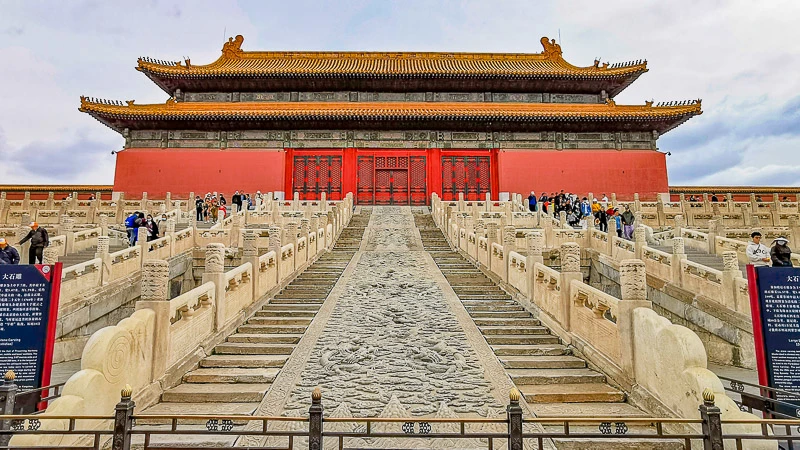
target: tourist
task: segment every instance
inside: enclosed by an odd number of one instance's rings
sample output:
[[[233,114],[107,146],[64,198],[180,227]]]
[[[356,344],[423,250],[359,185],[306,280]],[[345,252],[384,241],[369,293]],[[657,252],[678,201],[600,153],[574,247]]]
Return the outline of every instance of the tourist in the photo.
[[[623,237],[628,240],[633,240],[633,232],[635,220],[635,216],[630,210],[629,205],[625,205],[625,212],[623,212],[621,216],[621,220],[623,228]]]
[[[756,231],[751,233],[752,242],[746,247],[746,254],[750,263],[751,264],[757,267],[770,266],[771,259],[770,256],[770,250],[761,243],[762,236],[760,232]]]
[[[148,242],[158,239],[159,231],[157,223],[153,219],[152,215],[148,214],[144,222],[144,225],[148,231],[147,238],[146,238]]]
[[[138,210],[127,217],[124,222],[126,229],[129,245],[130,246],[134,246],[136,241],[135,234],[135,223],[138,216]]]
[[[601,200],[601,205],[603,209],[604,210],[608,210],[609,206],[609,200],[605,193],[604,193]]]
[[[530,196],[529,194],[528,201],[529,211],[534,212],[536,211],[537,201],[536,195],[534,191],[531,191]]]
[[[773,240],[773,245],[770,251],[771,261],[773,267],[793,267],[791,260],[791,250],[788,245],[788,241],[785,237],[781,236]]]
[[[548,212],[547,205],[548,207],[548,198],[547,193],[543,192],[543,193],[539,199],[538,203],[541,205],[542,211],[543,213],[547,214]]]
[[[577,227],[579,224],[579,220],[577,215],[576,215],[574,210],[571,210],[567,215],[567,220],[569,225],[573,227]]]
[[[158,227],[159,231],[158,235],[159,237],[163,237],[166,230],[167,216],[164,212],[158,221]]]
[[[599,230],[603,232],[608,232],[608,217],[607,213],[605,209],[600,209],[595,215],[597,222],[598,227],[599,225]]]
[[[6,239],[0,237],[0,265],[15,265],[20,263],[20,257],[18,251],[12,246],[8,245]]]
[[[582,218],[586,218],[592,214],[592,208],[588,201],[587,197],[583,197],[580,206],[580,211]]]
[[[719,202],[718,197],[717,198],[716,194],[713,194],[711,198],[711,201],[715,203]]]
[[[245,200],[247,205],[247,209],[250,210],[254,209],[254,204],[250,194],[246,194]]]
[[[596,217],[599,212],[603,209],[597,199],[593,199],[592,201],[591,208],[592,214]]]
[[[195,197],[196,213],[196,222],[200,222],[204,221],[203,206],[204,202],[199,195]]]
[[[218,198],[218,202],[220,206],[225,205],[227,205],[227,201],[222,193],[220,193]]]
[[[618,208],[614,208],[612,212],[612,215],[615,221],[617,236],[618,238],[622,238],[622,227],[621,216]]]
[[[219,206],[217,213],[217,220],[220,221],[224,220],[227,216],[227,209],[225,204],[222,202]]]
[[[44,228],[39,226],[37,222],[31,222],[30,225],[31,230],[19,243],[20,246],[29,240],[31,241],[29,252],[29,264],[34,264],[38,260],[40,264],[43,263],[43,249],[49,245],[49,237],[47,232]]]
[[[242,197],[239,192],[238,189],[231,198],[231,202],[233,206],[234,205],[238,208],[237,211],[241,211],[242,209]]]
[[[762,197],[759,195],[757,195],[756,198],[756,202],[760,202],[759,203],[763,202]]]

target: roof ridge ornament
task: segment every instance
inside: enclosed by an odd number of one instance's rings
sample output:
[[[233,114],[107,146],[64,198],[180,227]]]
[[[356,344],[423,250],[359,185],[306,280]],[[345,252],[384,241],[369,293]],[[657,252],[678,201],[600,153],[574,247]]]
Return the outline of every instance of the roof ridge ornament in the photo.
[[[224,44],[222,49],[223,57],[234,59],[238,59],[244,51],[240,50],[244,39],[242,35],[238,35],[234,38],[232,37]]]
[[[560,45],[556,43],[555,39],[549,39],[545,36],[540,39],[544,49],[543,54],[548,58],[552,58],[556,57],[560,58],[562,54],[562,50]]]

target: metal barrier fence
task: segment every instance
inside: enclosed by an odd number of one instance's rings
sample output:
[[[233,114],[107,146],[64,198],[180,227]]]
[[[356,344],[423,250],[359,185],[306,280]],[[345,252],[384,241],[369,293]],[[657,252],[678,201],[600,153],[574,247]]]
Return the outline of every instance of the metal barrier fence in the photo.
[[[741,411],[753,413],[754,410],[762,412],[766,417],[782,419],[800,419],[800,397],[797,393],[721,376],[719,376],[720,380],[729,384],[724,387]]]
[[[318,450],[333,440],[339,449],[374,447],[376,442],[391,440],[396,449],[409,440],[442,441],[470,448],[544,449],[550,440],[567,439],[596,440],[598,444],[625,441],[668,441],[682,443],[685,448],[700,447],[706,450],[721,450],[728,442],[741,449],[750,441],[767,440],[790,449],[800,440],[800,420],[771,420],[721,421],[721,410],[715,405],[713,392],[706,390],[698,419],[601,417],[523,418],[519,391],[511,390],[505,418],[323,418],[322,395],[318,388],[314,390],[308,417],[215,416],[199,415],[135,415],[131,388],[125,388],[112,416],[90,416],[72,417],[49,415],[13,415],[16,384],[8,380],[0,388],[0,405],[4,414],[0,417],[0,449],[21,448],[97,449],[130,450],[134,441],[137,448],[149,449],[182,448],[209,448],[209,442],[190,444],[193,436],[229,440],[216,448],[230,448],[236,441],[251,449],[285,449],[304,448]],[[13,436],[65,437],[65,444],[11,445],[10,441]],[[736,424],[753,424],[759,432],[741,433],[725,432],[725,428]],[[58,421],[49,427],[49,421]],[[170,446],[168,442],[180,442]]]

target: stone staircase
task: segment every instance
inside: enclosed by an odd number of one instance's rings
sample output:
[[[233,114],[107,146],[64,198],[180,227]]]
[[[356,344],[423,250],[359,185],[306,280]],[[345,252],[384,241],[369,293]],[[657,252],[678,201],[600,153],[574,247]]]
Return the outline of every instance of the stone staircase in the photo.
[[[359,243],[369,217],[354,216],[349,226],[344,229],[339,240],[331,252],[326,253],[289,284],[224,342],[215,347],[212,354],[202,359],[198,367],[183,376],[182,383],[164,392],[159,403],[143,411],[144,415],[190,414],[219,415],[250,415],[254,412],[314,318],[317,312],[355,253],[353,249],[355,241]],[[138,421],[146,426],[146,421]]]
[[[96,251],[96,247],[91,247],[84,250],[67,254],[58,258],[58,261],[63,263],[64,268],[68,267],[86,262],[95,258]],[[128,248],[127,246],[109,245],[109,253],[113,253]],[[23,259],[27,258],[26,254]]]
[[[724,269],[724,265],[722,257],[717,255],[714,255],[704,251],[686,247],[684,251],[688,260],[707,267],[721,271]],[[655,249],[668,253],[672,253],[672,246],[656,246]],[[744,277],[746,278],[746,265],[740,262],[739,267]]]
[[[531,409],[539,417],[645,417],[644,412],[626,402],[626,394],[608,384],[605,375],[587,367],[585,361],[573,355],[571,349],[521,305],[457,252],[452,251],[443,234],[435,225],[431,215],[414,215],[425,250],[429,252]],[[557,439],[558,449],[612,448],[616,449],[637,448],[677,449],[683,447],[673,442],[647,442],[639,440],[621,440],[600,444],[596,441],[577,439]],[[597,432],[597,425],[590,427],[571,427],[572,431]],[[547,431],[561,432],[561,426],[545,427]],[[637,432],[655,432],[647,427],[636,427]]]

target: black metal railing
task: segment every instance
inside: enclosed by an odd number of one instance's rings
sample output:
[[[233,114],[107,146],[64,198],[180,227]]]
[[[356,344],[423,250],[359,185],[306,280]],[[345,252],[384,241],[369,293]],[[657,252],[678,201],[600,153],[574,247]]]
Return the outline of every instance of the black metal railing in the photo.
[[[54,400],[60,397],[63,391],[63,388],[66,383],[59,383],[39,388],[22,391],[18,391],[15,395],[13,414],[40,414],[45,410],[50,401]]]
[[[224,415],[135,415],[131,388],[125,388],[112,416],[86,416],[26,415],[13,414],[17,390],[12,377],[0,387],[0,449],[19,448],[99,449],[130,450],[133,441],[142,449],[187,448],[208,448],[218,442],[217,448],[228,448],[235,444],[253,449],[283,449],[306,448],[316,450],[333,441],[339,449],[374,447],[379,443],[402,447],[405,442],[424,440],[432,445],[436,441],[455,447],[520,449],[529,448],[544,449],[552,440],[577,439],[596,441],[598,445],[618,443],[622,441],[647,443],[668,441],[681,444],[686,448],[721,449],[727,444],[735,448],[746,448],[749,441],[773,441],[777,448],[792,449],[800,443],[800,420],[721,420],[721,409],[715,405],[713,392],[705,390],[697,419],[606,417],[524,418],[518,390],[511,391],[505,417],[494,418],[323,418],[322,393],[315,388],[307,417],[276,417]]]
[[[719,376],[726,390],[742,411],[752,413],[759,410],[766,418],[788,419],[800,419],[800,397],[797,393],[726,377]]]

